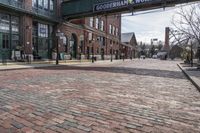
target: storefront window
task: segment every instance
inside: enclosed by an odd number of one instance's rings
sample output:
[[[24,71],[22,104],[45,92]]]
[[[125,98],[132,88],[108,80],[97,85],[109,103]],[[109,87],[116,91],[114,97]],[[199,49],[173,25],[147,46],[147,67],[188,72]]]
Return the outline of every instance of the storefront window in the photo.
[[[12,33],[18,33],[19,31],[19,17],[16,17],[12,16],[11,19]]]
[[[9,32],[10,28],[10,24],[8,23],[10,23],[9,19],[9,15],[5,14],[1,14],[0,12],[0,31],[3,32]]]
[[[41,37],[46,37],[47,39],[48,35],[48,25],[42,24],[39,23],[38,26],[38,36]]]
[[[53,26],[50,25],[49,28],[49,34],[51,38],[53,35]]]
[[[37,0],[32,0],[32,7],[37,7]]]
[[[12,35],[12,49],[15,49],[18,45],[19,47],[19,35]]]
[[[38,23],[37,22],[33,22],[33,28],[32,32],[33,36],[38,36]]]
[[[52,40],[52,35],[51,35],[53,31],[53,27],[51,25],[39,23],[36,21],[34,21],[33,24],[33,53],[34,58],[51,58],[50,55],[50,51],[52,48],[53,43]]]
[[[48,9],[48,4],[49,6],[48,2],[49,4],[48,0],[44,0],[44,9]]]
[[[2,43],[2,48],[4,49],[8,49],[9,47],[9,35],[7,34],[3,34]]]
[[[53,11],[54,9],[54,0],[50,0],[50,10]]]
[[[38,6],[39,8],[43,8],[43,0],[38,0]]]

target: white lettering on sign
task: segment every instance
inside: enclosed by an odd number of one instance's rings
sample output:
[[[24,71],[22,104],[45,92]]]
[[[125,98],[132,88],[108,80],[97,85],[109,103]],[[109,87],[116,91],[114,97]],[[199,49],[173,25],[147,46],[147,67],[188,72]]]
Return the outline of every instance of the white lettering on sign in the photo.
[[[135,2],[136,4],[148,2],[153,1],[151,0],[135,0]]]
[[[94,5],[94,11],[111,10],[110,9],[123,7],[128,5],[129,4],[128,0],[117,0],[119,1],[115,1],[104,3]]]
[[[140,4],[153,1],[154,0],[118,0],[114,1],[111,1],[103,3],[96,4],[92,7],[94,7],[93,10],[94,11],[96,12],[101,11],[106,11],[114,9],[117,9],[125,7],[129,5]]]

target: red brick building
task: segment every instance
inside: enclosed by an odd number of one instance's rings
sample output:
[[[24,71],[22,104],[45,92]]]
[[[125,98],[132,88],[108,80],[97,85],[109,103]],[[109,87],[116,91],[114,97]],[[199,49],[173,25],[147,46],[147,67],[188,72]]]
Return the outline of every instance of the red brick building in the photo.
[[[105,16],[97,16],[75,20],[68,22],[63,22],[60,12],[60,7],[62,0],[10,0],[8,1],[4,0],[0,2],[0,16],[1,20],[0,25],[0,59],[5,58],[13,60],[20,58],[24,59],[27,55],[33,59],[55,59],[56,55],[56,48],[58,43],[60,59],[80,59],[80,57],[83,59],[90,59],[92,55],[99,59],[110,59],[112,54],[113,59],[118,59],[123,51],[120,49],[121,23],[121,15]],[[56,32],[61,32],[60,37],[56,37]]]
[[[80,58],[80,54],[83,60],[84,59],[89,59],[93,56],[92,55],[96,57],[98,59],[110,59],[110,57],[112,53],[114,59],[118,59],[119,57],[120,33],[121,35],[121,16],[119,15],[114,15],[116,16],[91,17],[78,20],[74,20],[69,23],[63,23],[59,28],[62,33],[64,33],[66,39],[63,40],[68,40],[66,46],[69,46],[65,49],[63,44],[61,44],[63,48],[62,49],[61,51],[66,53],[69,59],[72,55],[72,58]]]

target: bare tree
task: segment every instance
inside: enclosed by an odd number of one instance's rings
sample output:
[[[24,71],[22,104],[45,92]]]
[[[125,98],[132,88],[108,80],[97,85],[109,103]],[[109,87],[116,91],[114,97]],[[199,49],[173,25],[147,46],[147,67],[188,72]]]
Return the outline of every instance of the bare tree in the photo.
[[[190,39],[197,41],[195,42],[198,42],[198,46],[200,47],[200,4],[199,2],[194,4],[187,6],[181,6],[177,11],[173,17],[172,22],[173,25],[176,30],[171,30],[171,35],[174,40],[172,43],[175,43],[180,45],[186,43],[187,45]]]

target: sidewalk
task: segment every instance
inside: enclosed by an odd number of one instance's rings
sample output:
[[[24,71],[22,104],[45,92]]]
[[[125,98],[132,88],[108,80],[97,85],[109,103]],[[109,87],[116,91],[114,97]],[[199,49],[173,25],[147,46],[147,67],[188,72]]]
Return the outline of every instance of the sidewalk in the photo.
[[[49,67],[56,66],[55,61],[53,62],[32,62],[31,64],[23,63],[8,63],[4,65],[2,64],[0,64],[0,71],[12,70],[25,69],[38,68],[45,67]],[[110,62],[110,60],[102,60],[96,61],[93,63],[89,60],[71,60],[67,61],[59,61],[59,65],[77,65],[82,66],[96,64],[111,64],[113,63],[123,61],[121,60],[113,60],[113,62]]]
[[[187,77],[200,92],[200,70],[198,69],[196,68],[198,67],[190,67],[190,65],[180,64],[178,64],[179,67]]]

